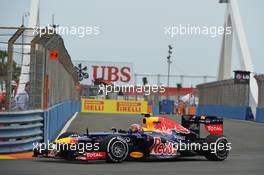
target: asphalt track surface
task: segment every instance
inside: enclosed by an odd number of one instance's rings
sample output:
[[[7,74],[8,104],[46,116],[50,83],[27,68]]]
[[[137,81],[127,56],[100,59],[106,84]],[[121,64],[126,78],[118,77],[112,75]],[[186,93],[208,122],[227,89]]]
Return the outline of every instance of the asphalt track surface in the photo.
[[[211,175],[236,174],[243,175],[264,174],[264,124],[260,124],[252,122],[229,120],[225,120],[224,124],[225,128],[224,134],[228,136],[232,144],[232,150],[228,159],[221,162],[215,162],[207,161],[204,157],[184,158],[171,161],[139,162],[124,162],[120,164],[111,164],[100,161],[94,162],[82,162],[31,158],[33,159],[7,160],[0,160],[0,174],[3,175],[7,174],[32,175],[30,174],[41,175],[47,174],[52,175],[65,175],[72,174],[77,175],[81,174],[102,175],[130,175],[146,174],[157,175],[172,174],[170,175],[179,174]],[[72,131],[85,132],[85,128],[88,127],[90,132],[95,131],[106,131],[113,127],[124,129],[127,129],[130,124],[135,123],[140,123],[142,118],[138,115],[123,115],[101,114],[84,114],[80,113],[71,124],[67,131]],[[173,119],[178,120],[174,115]]]

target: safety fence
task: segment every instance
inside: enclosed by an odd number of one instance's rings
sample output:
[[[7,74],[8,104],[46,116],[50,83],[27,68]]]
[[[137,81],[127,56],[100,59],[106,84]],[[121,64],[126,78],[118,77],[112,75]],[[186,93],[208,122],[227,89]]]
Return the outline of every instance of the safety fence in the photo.
[[[78,84],[78,76],[76,71],[71,61],[71,59],[64,45],[63,39],[59,35],[55,34],[46,34],[42,36],[36,36],[32,41],[31,48],[32,52],[31,56],[30,77],[31,87],[30,96],[33,96],[30,99],[30,106],[33,108],[37,108],[42,107],[46,108],[67,100],[79,100],[79,91],[75,89]],[[54,51],[57,57],[51,58]]]
[[[261,75],[257,75],[253,77],[255,77],[257,81],[259,91],[258,89],[258,91],[259,95],[258,93],[258,105],[256,115],[256,121],[259,122],[264,122],[264,76],[263,74]]]
[[[199,105],[197,109],[197,115],[213,115],[222,116],[228,118],[247,120],[253,119],[253,115],[251,109],[248,104],[249,102],[249,86],[246,84],[235,84],[234,79],[230,79],[226,80],[208,83],[197,85],[198,91],[199,101]]]
[[[14,111],[18,109],[15,99],[17,92],[19,87],[25,86],[25,82],[21,79],[21,75],[28,77],[30,73],[28,70],[30,65],[24,60],[28,60],[30,56],[30,42],[34,36],[32,33],[33,29],[22,27],[0,27],[0,111]]]
[[[10,71],[3,72],[4,76],[0,84],[4,93],[0,94],[0,103],[4,104],[2,108],[0,104],[0,152],[19,152],[32,149],[34,142],[45,142],[54,140],[60,130],[74,113],[80,111],[80,97],[78,85],[79,85],[77,72],[66,49],[62,37],[56,34],[45,34],[41,36],[38,35],[21,43],[17,40],[23,33],[26,30],[22,25],[9,40],[8,45],[7,62],[5,54],[4,57],[1,67],[9,68],[14,66],[17,60],[14,56],[13,48],[15,44],[27,45],[26,49],[26,56],[25,50],[21,53],[24,57],[19,71],[18,80],[13,89],[14,71],[11,69],[4,69]],[[15,101],[17,104],[17,85],[21,84],[22,78],[26,83],[22,84],[24,96],[19,99],[28,99],[23,102],[27,108],[21,109],[13,108],[12,102]],[[24,64],[26,59],[28,59],[28,63]]]
[[[34,146],[33,143],[45,141],[45,142],[54,140],[60,131],[71,116],[76,112],[80,111],[80,101],[67,101],[56,105],[46,110],[37,110],[14,112],[0,112],[0,153],[4,153],[19,152],[31,150]]]

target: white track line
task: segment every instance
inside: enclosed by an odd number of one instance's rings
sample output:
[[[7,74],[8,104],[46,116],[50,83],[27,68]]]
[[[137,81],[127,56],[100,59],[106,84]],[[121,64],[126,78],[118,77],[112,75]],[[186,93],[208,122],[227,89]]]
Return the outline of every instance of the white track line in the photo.
[[[69,127],[71,123],[76,117],[78,113],[77,111],[67,122],[62,129],[56,138],[57,140],[58,138],[62,133],[66,132]]]

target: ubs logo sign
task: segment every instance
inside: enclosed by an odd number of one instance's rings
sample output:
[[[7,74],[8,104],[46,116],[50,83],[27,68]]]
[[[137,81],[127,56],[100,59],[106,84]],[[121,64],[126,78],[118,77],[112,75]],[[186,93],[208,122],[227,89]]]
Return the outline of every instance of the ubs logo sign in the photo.
[[[79,79],[79,81],[83,84],[93,84],[94,80],[100,79],[108,81],[114,83],[127,83],[129,84],[134,83],[134,72],[133,65],[132,63],[114,62],[107,62],[87,61],[73,61],[76,66],[75,67],[78,73]]]

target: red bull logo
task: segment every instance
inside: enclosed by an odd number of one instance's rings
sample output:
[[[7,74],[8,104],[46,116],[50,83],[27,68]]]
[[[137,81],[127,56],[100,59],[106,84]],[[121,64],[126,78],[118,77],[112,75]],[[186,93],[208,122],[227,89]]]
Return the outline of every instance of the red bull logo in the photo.
[[[155,124],[154,129],[158,131],[163,133],[172,134],[172,130],[176,131],[178,133],[189,133],[190,131],[182,126],[171,120],[167,118],[163,117],[159,117],[159,123]]]
[[[170,142],[163,143],[161,142],[161,138],[159,137],[154,137],[154,142],[152,146],[151,147],[150,151],[150,155],[176,155],[177,151],[178,150],[174,147],[174,143]]]

